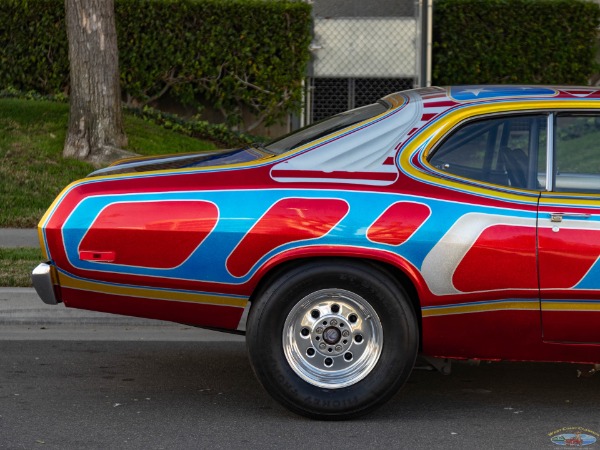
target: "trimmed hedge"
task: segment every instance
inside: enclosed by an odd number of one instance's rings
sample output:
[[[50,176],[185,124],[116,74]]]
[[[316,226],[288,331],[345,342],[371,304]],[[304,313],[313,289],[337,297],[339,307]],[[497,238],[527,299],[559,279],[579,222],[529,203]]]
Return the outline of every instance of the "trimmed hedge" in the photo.
[[[211,106],[222,111],[230,124],[239,124],[241,108],[247,109],[269,124],[300,107],[302,82],[309,57],[310,29],[310,6],[305,3],[281,0],[116,0],[115,10],[118,36],[122,89],[129,103],[142,106],[168,92],[179,101],[193,103],[200,97]],[[0,0],[0,88],[11,86],[22,91],[34,90],[44,94],[68,93],[68,60],[63,0]]]
[[[588,79],[597,69],[595,61],[597,30],[600,20],[600,8],[598,4],[582,0],[435,0],[434,6],[433,80],[437,84],[516,83],[549,84],[588,84]]]
[[[13,87],[22,91],[36,91],[43,94],[55,94],[67,90],[69,72],[67,39],[65,21],[64,2],[57,0],[0,0],[0,88]]]

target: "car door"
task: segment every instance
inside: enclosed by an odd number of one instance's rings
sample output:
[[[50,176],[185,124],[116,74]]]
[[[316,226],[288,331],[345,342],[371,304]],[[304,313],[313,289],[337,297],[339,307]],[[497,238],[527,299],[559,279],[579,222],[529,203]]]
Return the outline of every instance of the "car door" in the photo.
[[[600,343],[600,119],[600,113],[572,112],[562,112],[552,115],[550,121],[554,137],[549,150],[550,160],[547,172],[546,191],[541,194],[538,216],[538,257],[543,335],[544,341],[590,343]]]
[[[485,188],[484,195],[495,200],[491,205],[481,206],[466,202],[461,207],[461,216],[447,232],[424,261],[423,270],[432,292],[439,295],[476,293],[478,300],[499,300],[512,307],[517,303],[535,313],[536,327],[539,326],[537,257],[536,252],[537,212],[540,187],[538,178],[539,166],[545,167],[547,113],[521,113],[492,115],[474,119],[457,128],[436,150],[428,162],[439,171],[459,177],[465,183],[472,183]],[[443,271],[439,265],[439,260],[445,260]]]
[[[544,181],[538,174],[545,174],[548,112],[528,111],[501,112],[476,116],[457,125],[432,152],[427,162],[442,176],[454,182],[452,188],[469,193],[459,203],[451,196],[446,203],[433,205],[430,223],[435,219],[442,234],[424,259],[421,272],[434,298],[430,300],[433,306],[423,307],[424,352],[459,357],[528,359],[530,354],[525,343],[541,343],[541,319],[539,309],[539,287],[537,253],[537,218],[540,193]],[[449,224],[447,231],[443,228],[445,223]]]

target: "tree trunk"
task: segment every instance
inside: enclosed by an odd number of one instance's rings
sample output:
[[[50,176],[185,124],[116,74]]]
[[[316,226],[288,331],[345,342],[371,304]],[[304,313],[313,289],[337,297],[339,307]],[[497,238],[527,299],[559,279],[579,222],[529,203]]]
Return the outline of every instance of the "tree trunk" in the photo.
[[[128,144],[123,127],[119,73],[117,40],[114,13],[114,0],[65,0],[65,4],[70,68],[70,111],[68,131],[63,152],[63,157],[71,157],[88,161],[98,166],[119,158],[133,154],[120,149]]]

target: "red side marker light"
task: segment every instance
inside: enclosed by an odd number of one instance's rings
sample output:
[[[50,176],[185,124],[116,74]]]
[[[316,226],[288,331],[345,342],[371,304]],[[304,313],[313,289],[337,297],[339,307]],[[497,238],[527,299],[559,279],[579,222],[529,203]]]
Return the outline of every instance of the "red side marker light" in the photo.
[[[115,259],[115,251],[80,251],[79,256],[81,260],[85,261],[104,262],[113,262]]]

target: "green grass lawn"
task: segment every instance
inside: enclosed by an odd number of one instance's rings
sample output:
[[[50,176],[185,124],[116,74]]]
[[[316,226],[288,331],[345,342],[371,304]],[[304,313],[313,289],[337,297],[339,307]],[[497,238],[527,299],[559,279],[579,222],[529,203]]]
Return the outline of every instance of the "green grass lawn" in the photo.
[[[61,155],[67,127],[68,104],[45,101],[14,99],[0,99],[0,227],[36,227],[40,218],[60,191],[70,183],[85,176],[94,169],[91,165],[79,161],[63,159]],[[213,143],[189,137],[163,128],[130,115],[125,115],[125,127],[129,142],[128,150],[144,155],[210,150],[217,148]],[[18,248],[0,248],[0,287],[31,287],[31,271],[43,259],[40,249]]]
[[[73,181],[85,176],[93,170],[92,166],[81,161],[63,159],[61,155],[67,128],[68,104],[34,100],[10,99],[0,99],[0,227],[36,227],[37,223],[50,204],[63,188]],[[128,150],[145,155],[216,149],[214,143],[193,138],[167,130],[138,118],[125,114],[125,130],[129,140]]]
[[[0,287],[31,287],[31,272],[39,263],[43,261],[41,250],[37,248],[0,248]]]

